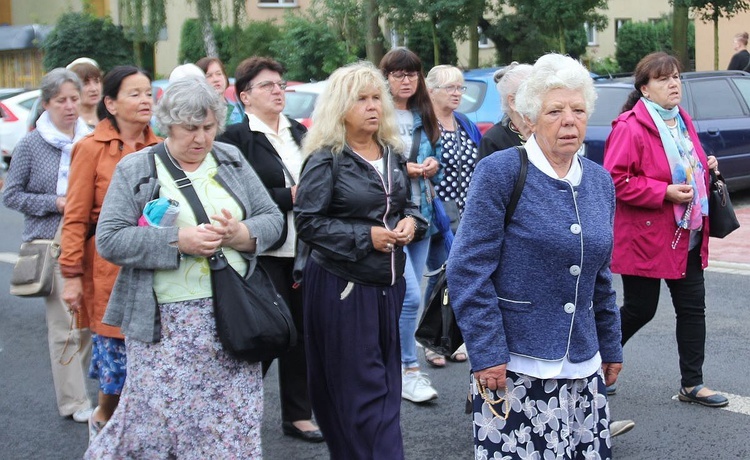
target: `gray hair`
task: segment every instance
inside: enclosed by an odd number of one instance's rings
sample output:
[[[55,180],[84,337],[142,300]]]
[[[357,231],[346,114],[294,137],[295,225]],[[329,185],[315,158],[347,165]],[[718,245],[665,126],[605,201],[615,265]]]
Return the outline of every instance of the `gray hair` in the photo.
[[[509,102],[509,98],[516,95],[519,87],[524,80],[528,78],[531,73],[533,67],[528,64],[521,64],[514,62],[495,73],[494,76],[496,83],[496,87],[501,98],[501,105],[502,111],[506,114],[510,112]]]
[[[83,86],[79,77],[72,71],[62,68],[55,68],[49,72],[42,78],[40,87],[42,102],[46,104],[53,98],[58,95],[63,84],[69,82],[73,84],[80,94],[82,91]]]
[[[168,133],[172,125],[199,125],[205,122],[209,112],[213,112],[216,119],[218,128],[217,133],[222,133],[225,127],[227,107],[214,88],[209,85],[204,78],[188,76],[169,84],[158,104],[155,111],[156,123],[161,132]]]
[[[425,79],[426,86],[430,90],[449,83],[457,81],[463,83],[464,79],[463,74],[457,67],[449,65],[439,65],[432,68]]]
[[[589,118],[593,112],[597,95],[593,85],[593,81],[587,69],[573,58],[554,53],[550,53],[539,58],[532,68],[530,75],[520,86],[516,94],[515,102],[516,110],[522,115],[528,118],[532,123],[536,123],[542,109],[542,103],[545,96],[549,91],[556,89],[568,89],[580,91],[586,104],[586,114]]]

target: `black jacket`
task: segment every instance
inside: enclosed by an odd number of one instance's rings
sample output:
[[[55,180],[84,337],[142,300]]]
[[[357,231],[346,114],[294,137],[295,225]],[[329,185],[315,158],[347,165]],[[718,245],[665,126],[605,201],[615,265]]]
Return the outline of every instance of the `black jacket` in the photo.
[[[522,142],[518,134],[512,131],[509,126],[510,118],[505,115],[502,120],[489,129],[482,137],[479,148],[479,160],[497,151],[501,151],[516,146],[522,145]]]
[[[217,137],[217,141],[228,143],[237,147],[256,172],[272,198],[284,215],[288,212],[293,210],[291,188],[286,186],[284,170],[281,165],[282,160],[264,133],[250,130],[248,118],[246,114],[241,123],[230,125],[223,134]],[[293,119],[289,119],[291,126],[291,134],[297,145],[301,146],[302,139],[307,131],[306,127]],[[288,231],[287,221],[285,217],[281,236],[279,240],[268,249],[276,249],[285,243]]]
[[[331,150],[325,149],[313,153],[306,163],[300,181],[295,204],[295,222],[298,237],[311,247],[311,257],[326,270],[340,277],[360,284],[381,286],[392,285],[403,275],[405,260],[404,249],[398,245],[392,254],[375,250],[371,238],[371,229],[374,225],[393,229],[401,219],[408,215],[414,216],[417,222],[416,240],[421,239],[427,231],[427,223],[411,200],[410,185],[406,170],[406,161],[403,156],[388,149],[384,157],[387,172],[382,178],[372,165],[347,148],[334,160]]]

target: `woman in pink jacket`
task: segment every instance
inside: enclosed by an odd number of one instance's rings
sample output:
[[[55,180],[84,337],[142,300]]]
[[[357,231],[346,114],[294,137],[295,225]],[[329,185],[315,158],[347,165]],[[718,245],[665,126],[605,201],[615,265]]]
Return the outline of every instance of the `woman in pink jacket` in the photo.
[[[706,330],[705,319],[705,288],[703,272],[708,263],[708,208],[709,168],[717,169],[716,157],[706,157],[689,115],[679,105],[682,93],[679,61],[664,52],[648,54],[638,64],[635,71],[635,89],[623,108],[623,112],[615,121],[605,147],[604,167],[611,173],[615,186],[617,202],[615,217],[612,271],[622,275],[625,301],[621,309],[622,345],[653,318],[658,304],[661,278],[665,280],[670,291],[677,318],[676,332],[681,376],[680,400],[712,407],[722,407],[728,404],[728,399],[703,385],[703,368]]]

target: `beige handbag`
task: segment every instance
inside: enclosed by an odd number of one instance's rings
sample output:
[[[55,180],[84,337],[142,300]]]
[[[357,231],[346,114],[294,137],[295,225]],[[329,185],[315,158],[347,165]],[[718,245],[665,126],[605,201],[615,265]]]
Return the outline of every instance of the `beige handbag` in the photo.
[[[22,297],[45,297],[50,295],[54,279],[54,269],[56,261],[60,254],[60,237],[62,221],[53,240],[39,239],[23,243],[20,248],[18,258],[12,273],[10,284],[10,294]]]

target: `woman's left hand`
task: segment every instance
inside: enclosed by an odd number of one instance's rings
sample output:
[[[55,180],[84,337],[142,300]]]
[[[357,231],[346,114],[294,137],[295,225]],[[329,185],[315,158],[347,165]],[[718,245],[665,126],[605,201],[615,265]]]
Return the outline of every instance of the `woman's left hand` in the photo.
[[[605,385],[609,386],[615,383],[622,368],[622,363],[602,363],[602,370],[605,380]]]
[[[219,224],[207,224],[205,228],[215,232],[222,236],[222,241],[221,246],[226,247],[230,247],[234,249],[244,251],[248,250],[247,245],[250,239],[248,228],[240,222],[226,209],[221,209],[221,215],[210,216],[213,221]]]
[[[718,161],[715,156],[711,155],[707,157],[707,161],[708,167],[710,170],[714,170],[716,174],[719,174],[718,167]]]
[[[415,235],[416,229],[416,222],[414,218],[410,216],[407,216],[399,221],[397,225],[393,230],[396,235],[396,244],[402,246],[409,244],[413,239]]]

